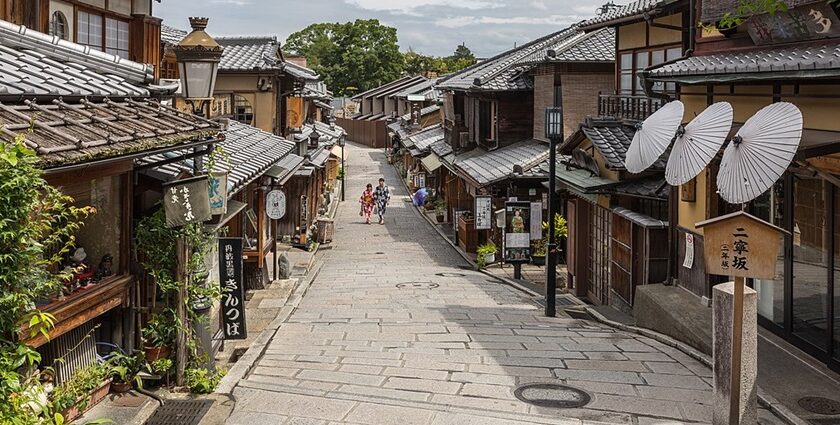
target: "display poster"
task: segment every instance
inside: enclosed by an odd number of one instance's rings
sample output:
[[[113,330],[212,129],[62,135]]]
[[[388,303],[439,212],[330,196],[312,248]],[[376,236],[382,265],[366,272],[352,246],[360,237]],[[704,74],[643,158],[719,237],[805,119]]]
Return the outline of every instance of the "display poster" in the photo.
[[[475,196],[475,230],[488,230],[492,229],[492,221],[493,217],[492,210],[492,197],[488,195]]]
[[[530,227],[531,217],[530,212],[531,204],[528,202],[506,202],[505,254],[505,261],[508,263],[525,263],[530,261],[530,252],[531,240]]]

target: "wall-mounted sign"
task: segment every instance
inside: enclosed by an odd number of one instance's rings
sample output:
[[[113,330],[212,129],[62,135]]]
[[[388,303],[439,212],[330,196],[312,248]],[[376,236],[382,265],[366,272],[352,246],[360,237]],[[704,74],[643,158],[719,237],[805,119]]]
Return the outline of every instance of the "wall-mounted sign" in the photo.
[[[505,262],[510,263],[527,263],[530,259],[530,247],[531,243],[530,226],[530,212],[531,204],[528,202],[507,202],[505,208],[506,212],[505,247]]]
[[[530,214],[531,214],[530,221],[530,234],[531,240],[537,240],[542,239],[542,224],[543,220],[542,215],[542,202],[532,202]]]
[[[492,213],[492,197],[483,195],[475,197],[475,230],[488,230],[492,229],[493,214]]]
[[[738,212],[696,224],[696,228],[704,228],[705,258],[707,271],[711,274],[725,276],[764,279],[776,279],[776,268],[779,261],[779,249],[781,242],[781,237],[788,232],[773,225],[744,212]]]
[[[228,173],[218,173],[214,172],[209,174],[208,193],[210,200],[211,213],[214,215],[221,215],[227,213],[227,203],[228,199],[227,195]]]
[[[695,254],[694,235],[686,232],[685,243],[685,256],[683,264],[684,268],[690,269],[693,267]]]
[[[305,195],[300,197],[300,226],[302,234],[306,234],[308,226],[308,199]]]
[[[763,45],[837,37],[840,33],[840,21],[828,2],[818,2],[792,8],[785,12],[777,12],[773,14],[765,14],[752,16],[747,22],[747,29],[751,38],[756,45]]]
[[[414,183],[415,187],[420,188],[426,187],[426,174],[424,173],[416,173],[414,177]]]
[[[286,97],[287,106],[286,110],[287,114],[287,127],[291,129],[299,129],[303,127],[304,119],[304,102],[302,97]]]
[[[266,194],[266,210],[268,217],[274,220],[282,219],[286,213],[286,197],[284,192],[280,190],[272,190]]]
[[[188,179],[176,181],[163,185],[164,195],[164,206],[166,217],[166,223],[168,227],[180,227],[188,224],[205,222],[212,217],[209,194],[207,175]]]
[[[223,319],[223,330],[225,339],[239,340],[247,338],[247,330],[246,326],[243,269],[243,238],[219,238],[219,261],[220,277],[222,290],[221,307]]]

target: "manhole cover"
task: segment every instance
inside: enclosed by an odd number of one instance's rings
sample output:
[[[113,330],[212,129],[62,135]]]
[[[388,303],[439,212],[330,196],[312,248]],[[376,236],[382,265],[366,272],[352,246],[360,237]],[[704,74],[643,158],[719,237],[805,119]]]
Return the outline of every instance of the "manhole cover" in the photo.
[[[111,404],[115,406],[124,407],[139,407],[143,405],[148,399],[148,397],[139,395],[133,392],[129,392],[124,394],[112,396],[111,400]]]
[[[402,289],[434,289],[439,287],[439,284],[434,283],[430,282],[410,282],[406,283],[401,283],[396,285],[397,288]]]
[[[840,402],[834,400],[821,397],[806,397],[799,400],[798,403],[801,408],[809,412],[824,415],[840,415]]]
[[[514,391],[514,395],[520,400],[527,403],[543,407],[564,408],[578,408],[587,405],[591,400],[590,395],[583,391],[567,386],[556,384],[537,383],[524,385],[519,387]]]
[[[458,277],[464,277],[467,275],[460,273],[449,273],[443,272],[445,273],[437,273],[436,276],[445,277],[455,278]]]
[[[198,425],[201,420],[209,410],[213,403],[211,400],[167,400],[164,405],[157,408],[154,413],[144,425],[171,425],[175,424],[182,425]]]

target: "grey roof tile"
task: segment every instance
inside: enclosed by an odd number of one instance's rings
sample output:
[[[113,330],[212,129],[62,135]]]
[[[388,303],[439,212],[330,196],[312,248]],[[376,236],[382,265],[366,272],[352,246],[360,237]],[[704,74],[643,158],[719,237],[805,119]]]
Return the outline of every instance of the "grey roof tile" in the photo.
[[[499,182],[511,176],[514,165],[522,166],[524,170],[528,170],[545,160],[549,154],[549,146],[545,143],[538,141],[531,140],[516,143],[512,145],[492,151],[485,151],[481,149],[475,149],[462,155],[456,155],[454,166],[461,174],[483,187]]]
[[[4,21],[0,21],[0,95],[32,97],[42,96],[53,97],[58,96],[79,98],[84,97],[143,97],[149,95],[148,84],[154,81],[154,72],[152,66],[134,62],[70,42]]]
[[[304,80],[317,80],[319,76],[315,71],[307,67],[292,62],[284,61],[283,64],[283,71],[292,77]]]
[[[632,2],[613,8],[606,12],[588,20],[584,21],[580,26],[584,29],[589,30],[613,24],[617,21],[638,16],[640,17],[645,13],[653,11],[658,8],[663,7],[681,0],[637,0]]]
[[[188,33],[188,31],[183,30],[163,24],[161,26],[161,41],[164,45],[168,46],[172,46],[179,43]]]
[[[610,30],[602,31],[589,35],[581,31],[578,24],[553,33],[474,65],[454,74],[443,77],[437,85],[438,89],[465,90],[505,91],[527,90],[533,88],[533,81],[528,72],[538,63],[544,61],[547,49],[555,49],[559,55],[556,61],[566,62],[573,61],[588,61],[609,62],[614,60],[614,34]]]
[[[303,162],[303,158],[290,153],[296,148],[293,143],[281,137],[254,127],[234,121],[230,121],[228,129],[224,131],[225,140],[219,144],[224,150],[226,154],[226,160],[217,162],[214,172],[229,172],[228,183],[228,196],[234,195],[248,184],[261,176],[270,168],[275,165],[287,166],[289,170]],[[191,172],[193,165],[192,159],[155,167],[154,170],[174,179],[183,171]],[[140,161],[141,164],[152,164],[190,152],[187,151],[175,151],[169,153],[147,157]]]
[[[812,45],[797,45],[781,47],[756,49],[748,51],[720,53],[702,56],[694,56],[647,71],[648,78],[655,80],[665,79],[690,82],[695,80],[712,81],[733,81],[731,74],[751,74],[740,77],[744,79],[772,79],[786,76],[779,73],[820,72],[834,72],[840,74],[840,40]]]
[[[264,37],[219,37],[215,39],[224,49],[219,67],[219,71],[242,71],[268,69],[275,67],[279,61],[279,45],[275,36],[266,36]]]
[[[149,100],[139,101],[132,100],[120,101],[84,101],[80,104],[69,104],[57,99],[50,104],[42,104],[26,101],[24,105],[11,106],[0,104],[0,125],[4,130],[0,136],[3,141],[10,141],[15,134],[27,131],[36,116],[40,124],[25,136],[26,144],[38,154],[40,167],[46,168],[83,163],[91,161],[129,156],[159,149],[176,148],[181,145],[214,137],[219,131],[219,125]]]
[[[436,142],[444,140],[444,130],[442,125],[438,124],[427,128],[408,136],[408,140],[419,152],[423,153],[427,152],[432,144]]]

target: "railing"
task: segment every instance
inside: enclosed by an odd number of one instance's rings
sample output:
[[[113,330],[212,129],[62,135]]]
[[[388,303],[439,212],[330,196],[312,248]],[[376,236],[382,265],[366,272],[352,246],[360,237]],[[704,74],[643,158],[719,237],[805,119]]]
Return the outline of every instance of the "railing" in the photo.
[[[598,114],[602,117],[611,117],[620,119],[639,120],[644,120],[665,104],[665,100],[661,99],[637,95],[609,95],[599,94],[599,101]]]

